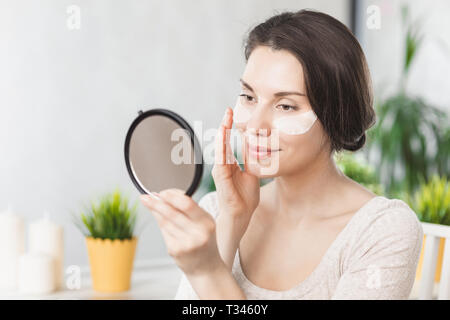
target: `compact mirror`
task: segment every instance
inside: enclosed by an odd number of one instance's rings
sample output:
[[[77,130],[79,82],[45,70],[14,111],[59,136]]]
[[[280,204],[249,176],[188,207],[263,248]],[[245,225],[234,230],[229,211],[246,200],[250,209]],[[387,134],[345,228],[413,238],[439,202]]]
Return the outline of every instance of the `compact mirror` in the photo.
[[[126,136],[124,153],[127,169],[131,179],[138,190],[143,194],[152,194],[149,192],[159,192],[165,189],[174,188],[184,190],[186,195],[191,196],[196,190],[201,180],[203,169],[203,159],[200,145],[194,132],[188,123],[179,115],[167,109],[152,109],[144,112],[139,110],[138,116],[132,123]]]

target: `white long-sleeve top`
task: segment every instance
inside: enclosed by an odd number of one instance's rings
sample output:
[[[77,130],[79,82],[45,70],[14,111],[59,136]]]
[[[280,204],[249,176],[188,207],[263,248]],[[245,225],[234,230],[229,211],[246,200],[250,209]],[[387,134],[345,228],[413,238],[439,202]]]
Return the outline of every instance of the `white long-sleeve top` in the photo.
[[[389,199],[383,196],[378,196],[371,199],[356,212],[327,250],[319,264],[307,278],[289,290],[281,291],[275,291],[259,287],[246,278],[241,267],[238,248],[232,269],[232,274],[248,299],[408,299],[414,283],[416,270],[422,244],[423,234],[422,226],[415,213],[404,201],[397,199]],[[199,206],[206,210],[216,219],[219,213],[217,191],[206,193],[199,201]],[[194,300],[200,299],[183,273],[175,298]]]

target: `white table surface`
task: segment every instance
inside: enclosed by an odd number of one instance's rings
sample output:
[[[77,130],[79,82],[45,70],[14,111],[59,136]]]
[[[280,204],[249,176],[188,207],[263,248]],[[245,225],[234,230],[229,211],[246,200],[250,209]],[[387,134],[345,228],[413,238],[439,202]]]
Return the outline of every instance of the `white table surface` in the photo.
[[[13,299],[52,299],[56,300],[61,299],[69,300],[76,299],[84,300],[111,299],[133,299],[135,300],[148,299],[152,300],[157,299],[166,299],[173,300],[182,274],[180,269],[175,265],[171,259],[156,259],[152,260],[135,261],[132,276],[132,282],[130,290],[125,292],[109,294],[101,293],[94,291],[91,286],[91,281],[88,266],[81,267],[81,288],[72,290],[66,289],[57,291],[50,294],[42,295],[24,295],[17,292],[4,292],[0,291],[0,300]],[[413,287],[410,297],[410,299],[417,299],[420,282],[416,282]],[[437,298],[438,286],[436,283],[433,292],[433,298]]]
[[[40,295],[25,295],[15,291],[0,291],[0,300],[17,299],[49,299],[56,300],[60,299],[69,300],[78,299],[82,300],[113,299],[132,299],[136,300],[145,299],[173,299],[181,277],[181,271],[171,260],[162,259],[158,260],[141,261],[135,262],[132,277],[132,281],[130,290],[125,292],[109,294],[96,292],[92,289],[88,266],[81,267],[81,288],[72,290],[66,289],[56,291],[50,294]]]

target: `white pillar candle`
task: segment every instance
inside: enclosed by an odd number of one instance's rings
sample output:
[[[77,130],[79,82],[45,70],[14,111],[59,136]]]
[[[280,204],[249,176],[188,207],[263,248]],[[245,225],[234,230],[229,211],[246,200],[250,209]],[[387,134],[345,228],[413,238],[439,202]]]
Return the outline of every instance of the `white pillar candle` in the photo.
[[[25,294],[44,294],[52,292],[56,289],[55,276],[55,263],[53,257],[49,255],[40,253],[28,253],[20,256],[18,274],[18,284],[19,292]]]
[[[15,290],[17,287],[17,277],[18,261],[20,256],[24,251],[24,224],[22,218],[12,212],[11,206],[9,206],[8,210],[0,215],[0,289],[5,290]]]
[[[50,220],[50,219],[47,213],[44,217],[31,224],[29,228],[29,249],[30,253],[41,253],[49,255],[54,258],[55,268],[55,279],[56,289],[61,289],[63,280],[63,248],[64,244],[63,237],[63,228]]]

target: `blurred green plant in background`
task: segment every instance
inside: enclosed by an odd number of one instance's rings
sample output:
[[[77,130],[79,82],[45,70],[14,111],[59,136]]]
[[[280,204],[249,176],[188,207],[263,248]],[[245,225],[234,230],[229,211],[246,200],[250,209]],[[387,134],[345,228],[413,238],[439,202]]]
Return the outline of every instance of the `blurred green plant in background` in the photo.
[[[90,207],[86,207],[84,211],[78,216],[73,215],[73,220],[75,224],[83,234],[87,237],[106,239],[130,239],[133,237],[133,233],[136,223],[136,218],[137,202],[130,208],[128,204],[128,199],[119,192],[121,191],[117,190],[112,193],[108,193],[99,200],[97,204],[91,201]]]
[[[407,5],[403,5],[401,9],[402,21],[403,26],[406,30],[405,35],[405,48],[403,65],[401,81],[400,87],[401,91],[405,91],[406,87],[406,82],[408,74],[414,58],[423,40],[423,35],[419,33],[420,25],[417,21],[412,22],[410,15],[409,8]]]
[[[378,120],[375,126],[368,131],[369,159],[373,158],[370,154],[375,151],[380,155],[378,161],[372,160],[380,172],[381,177],[385,177],[384,184],[390,195],[405,188],[412,193],[420,184],[421,180],[427,180],[434,173],[441,175],[447,174],[449,169],[448,158],[448,146],[450,142],[448,135],[448,128],[445,127],[447,115],[442,111],[427,104],[421,98],[412,98],[401,93],[390,98],[376,106]]]
[[[377,169],[387,193],[391,197],[397,196],[406,192],[412,193],[419,187],[422,181],[428,181],[429,177],[435,174],[448,176],[450,166],[448,152],[450,147],[449,118],[445,112],[425,102],[422,98],[409,95],[406,91],[406,82],[409,71],[422,41],[422,37],[418,31],[418,25],[410,20],[408,7],[404,6],[402,10],[403,24],[406,29],[404,62],[400,82],[400,87],[398,92],[384,100],[375,104],[375,109],[377,116],[377,124],[368,131],[368,150],[367,155],[370,161]]]
[[[418,190],[411,197],[407,192],[403,196],[405,201],[416,213],[420,221],[425,222],[446,225],[450,225],[450,189],[447,177],[440,177],[437,175],[433,175],[431,179],[427,182],[423,182]]]

